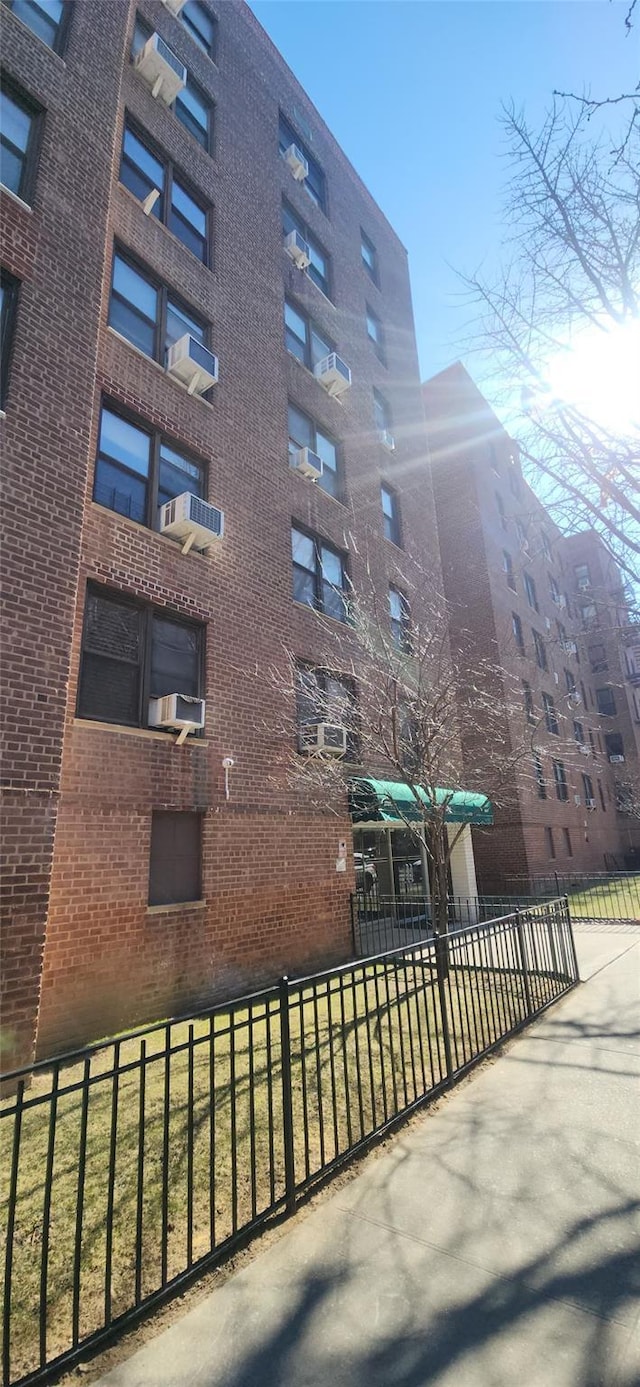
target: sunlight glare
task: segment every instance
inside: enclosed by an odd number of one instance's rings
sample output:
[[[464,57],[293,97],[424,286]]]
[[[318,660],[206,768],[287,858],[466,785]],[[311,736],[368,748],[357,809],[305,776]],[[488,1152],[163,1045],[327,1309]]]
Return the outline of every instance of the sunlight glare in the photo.
[[[547,377],[551,391],[558,401],[564,401],[604,428],[626,436],[631,434],[640,427],[640,321],[633,320],[604,331],[592,329],[581,334],[572,347],[555,356],[548,365]]]

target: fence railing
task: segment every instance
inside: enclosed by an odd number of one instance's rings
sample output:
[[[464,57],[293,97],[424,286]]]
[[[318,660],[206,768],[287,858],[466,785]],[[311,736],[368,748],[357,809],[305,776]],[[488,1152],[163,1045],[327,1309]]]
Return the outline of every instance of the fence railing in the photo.
[[[558,900],[449,934],[444,944],[429,939],[254,994],[6,1075],[0,1117],[3,1139],[2,1210],[5,1232],[3,1383],[38,1383],[156,1303],[278,1211],[294,1211],[298,1197],[389,1126],[448,1085],[469,1066],[573,986],[579,976],[566,901]]]
[[[538,898],[568,895],[572,920],[617,920],[627,922],[640,923],[640,872],[617,872],[602,873],[555,873],[525,877],[507,877],[508,890],[515,895],[525,891]]]
[[[357,892],[351,897],[353,956],[360,957],[401,947],[428,937],[433,933],[432,903],[427,896],[382,895],[376,889]],[[450,931],[464,928],[509,914],[520,908],[530,908],[548,898],[540,895],[523,894],[465,897],[449,896],[448,901],[448,927]]]

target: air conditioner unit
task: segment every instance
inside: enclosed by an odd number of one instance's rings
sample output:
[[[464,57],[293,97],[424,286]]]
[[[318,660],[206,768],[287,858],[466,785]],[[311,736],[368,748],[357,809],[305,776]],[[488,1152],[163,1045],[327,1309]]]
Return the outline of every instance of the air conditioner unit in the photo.
[[[149,704],[149,726],[170,728],[180,731],[190,732],[200,730],[204,727],[205,711],[205,700],[177,693],[173,693],[159,698],[151,698]]]
[[[321,458],[307,446],[298,450],[291,458],[291,466],[298,471],[304,476],[315,482],[319,480],[323,472],[323,463]]]
[[[319,381],[332,397],[338,397],[351,387],[351,370],[339,357],[336,353],[332,352],[315,365],[314,374]]]
[[[395,449],[395,439],[389,430],[383,429],[385,430],[379,430],[379,434],[380,440],[386,449],[392,453]]]
[[[165,6],[173,15],[178,16],[187,0],[162,0]]]
[[[161,98],[166,105],[171,105],[179,93],[185,87],[188,71],[158,33],[154,33],[146,42],[135,58],[135,67],[151,89],[152,96]]]
[[[581,703],[582,699],[581,693],[576,689],[573,689],[569,692],[568,697],[569,701],[573,704],[578,705]]]
[[[573,655],[577,655],[577,646],[576,642],[569,640],[562,642],[562,647],[565,652]]]
[[[559,677],[558,673],[554,671],[553,673],[553,677],[555,684],[559,684]]]
[[[549,630],[551,629],[551,620],[547,617],[545,617],[544,620],[546,629]]]
[[[218,359],[196,338],[187,332],[167,350],[167,372],[187,385],[187,393],[202,395],[218,381]]]
[[[199,550],[206,550],[217,540],[223,538],[224,528],[224,513],[216,507],[186,491],[160,507],[160,531],[183,543],[183,553],[187,553],[192,546]]]
[[[310,755],[342,757],[346,752],[346,729],[340,725],[327,723],[305,724],[300,731],[300,749]]]
[[[585,744],[583,743],[579,745],[579,749],[580,753],[587,756],[591,755],[591,749]]]
[[[586,591],[590,588],[591,584],[589,578],[580,578],[577,583],[578,590],[582,591]]]
[[[559,594],[557,600],[557,604],[561,609],[566,609],[567,605],[567,600],[564,594]]]
[[[625,763],[625,756],[622,754],[616,754],[614,755],[610,755],[609,758],[610,763]]]
[[[297,230],[293,230],[284,238],[284,247],[287,253],[292,259],[299,269],[306,270],[310,264],[310,253],[308,244]]]
[[[574,794],[574,803],[577,807],[581,805],[581,798],[580,794]]]
[[[587,809],[591,810],[595,810],[596,804],[595,798],[587,798],[585,802]]]
[[[283,156],[296,181],[302,181],[307,178],[309,170],[307,161],[303,153],[293,142],[287,149]]]

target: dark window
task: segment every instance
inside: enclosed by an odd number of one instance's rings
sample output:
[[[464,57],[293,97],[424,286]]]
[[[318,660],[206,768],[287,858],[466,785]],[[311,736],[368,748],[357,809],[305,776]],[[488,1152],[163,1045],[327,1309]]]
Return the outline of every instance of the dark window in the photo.
[[[113,592],[88,586],[86,597],[78,697],[78,715],[83,718],[142,727],[148,726],[149,699],[175,693],[194,698],[201,698],[203,628]]]
[[[548,667],[545,643],[540,634],[535,629],[532,632],[533,637],[536,663],[541,669],[546,671]]]
[[[542,696],[542,701],[545,719],[545,724],[548,732],[554,735],[559,735],[559,727],[553,697],[543,691]]]
[[[580,688],[583,706],[587,711],[589,707],[589,703],[586,689],[583,681],[580,681]]]
[[[213,125],[214,121],[213,106],[189,73],[186,84],[174,101],[172,108],[177,118],[207,152],[211,152],[213,143]],[[137,15],[131,51],[132,60],[152,34],[152,29]]]
[[[598,712],[603,715],[610,716],[616,716],[616,705],[614,693],[612,688],[608,686],[607,687],[599,688],[595,690]]]
[[[398,500],[396,494],[387,485],[381,484],[381,502],[383,518],[383,531],[386,538],[399,546],[401,541]]]
[[[552,561],[552,556],[551,549],[547,533],[544,529],[541,529],[540,534],[542,547],[545,558],[550,562]]]
[[[155,189],[160,194],[152,208],[153,215],[163,222],[203,264],[209,264],[208,209],[188,189],[170,161],[144,141],[128,120],[124,129],[120,176],[120,180],[142,203]]]
[[[527,721],[532,722],[536,721],[533,693],[530,685],[527,681],[523,681],[523,694],[525,714]]]
[[[149,276],[117,250],[114,255],[109,316],[109,325],[147,355],[165,364],[167,349],[187,333],[206,346],[207,342],[207,325],[174,297],[169,289]]]
[[[411,648],[410,632],[411,628],[409,603],[404,594],[394,587],[390,585],[389,594],[390,624],[393,643],[401,650],[409,652]]]
[[[567,827],[563,827],[563,832],[565,847],[567,855],[572,858],[573,854],[570,833],[569,829]]]
[[[556,855],[552,827],[545,827],[545,836],[547,851],[549,858],[555,859]]]
[[[496,491],[495,495],[497,507],[500,519],[501,526],[503,530],[507,530],[507,520],[505,512],[504,505],[501,495]]]
[[[17,17],[53,51],[60,53],[63,49],[67,24],[71,6],[64,0],[7,0],[9,7]]]
[[[547,799],[547,794],[542,763],[540,756],[535,752],[533,759],[535,776],[537,785],[537,791],[539,799]]]
[[[575,678],[572,671],[566,668],[564,670],[565,681],[567,693],[572,694],[577,693],[577,688]]]
[[[23,95],[11,84],[7,82],[3,75],[0,93],[0,182],[24,201],[28,202],[33,180],[33,154],[39,111],[29,98]]]
[[[624,757],[624,744],[622,735],[618,732],[604,734],[605,745],[606,753],[609,758],[614,757]]]
[[[380,435],[390,435],[392,423],[390,409],[388,403],[383,395],[379,391],[373,388],[373,407],[375,427]]]
[[[329,671],[300,665],[296,673],[296,700],[297,724],[299,731],[306,725],[324,722],[344,727],[347,733],[347,760],[355,761],[358,756],[357,716],[354,690],[350,681]]]
[[[366,311],[366,322],[367,336],[374,347],[377,355],[382,362],[385,362],[383,330],[381,321],[367,304]]]
[[[292,354],[309,369],[313,370],[316,365],[334,350],[332,343],[320,333],[307,314],[300,310],[289,300],[285,300],[284,318],[285,322],[285,343],[288,350]]]
[[[607,654],[605,645],[601,643],[588,646],[588,654],[592,672],[599,672],[607,669]]]
[[[593,790],[593,785],[591,777],[584,773],[582,775],[583,791],[585,802],[592,801],[594,797]]]
[[[577,587],[580,589],[586,589],[590,587],[590,573],[588,564],[580,564],[574,566],[574,571]]]
[[[585,744],[584,728],[581,722],[577,720],[573,720],[574,737],[577,743],[581,745]]]
[[[567,649],[568,641],[566,628],[560,620],[556,620],[556,625],[560,646],[568,653]]]
[[[530,574],[525,572],[524,575],[524,584],[525,592],[529,605],[537,612],[539,609],[535,583]]]
[[[516,464],[511,458],[509,465],[508,476],[509,486],[513,496],[517,498],[521,495],[521,478]]]
[[[508,586],[514,591],[517,591],[512,559],[510,554],[504,550],[502,552],[503,557],[502,561],[503,565],[503,569],[505,573]]]
[[[598,624],[597,607],[594,602],[580,604],[580,614],[583,628],[588,629]]]
[[[594,735],[593,731],[590,728],[588,731],[589,740],[592,753],[595,757],[596,753],[596,747]]]
[[[519,547],[526,553],[528,553],[528,541],[526,529],[520,519],[516,519],[515,524],[516,531]]]
[[[294,599],[340,621],[347,620],[347,586],[344,560],[341,554],[318,537],[292,527],[293,594]]]
[[[205,470],[202,464],[185,456],[156,432],[134,423],[105,404],[102,408],[94,487],[94,501],[151,528],[157,527],[158,507],[186,491],[205,497]]]
[[[548,575],[550,595],[553,602],[557,606],[561,605],[561,595],[558,583],[552,574]]]
[[[308,246],[310,263],[306,270],[307,275],[326,296],[330,297],[330,259],[328,254],[312,234],[303,219],[299,217],[287,203],[283,201],[282,214],[283,235],[287,236],[291,231],[297,231],[306,242]]]
[[[556,795],[559,800],[565,802],[568,800],[568,790],[565,767],[563,762],[554,760],[553,763],[553,770],[555,785]]]
[[[603,792],[601,780],[598,780],[598,792],[602,811],[606,813],[606,804]]]
[[[299,149],[307,161],[308,173],[303,185],[307,193],[315,204],[326,212],[326,182],[324,172],[319,164],[310,153],[307,145],[303,143],[285,117],[281,113],[279,125],[279,152],[283,156],[292,144]]]
[[[516,613],[512,613],[512,628],[517,651],[520,655],[525,655],[525,648],[522,624],[520,618]]]
[[[3,269],[0,272],[0,409],[5,406],[7,384],[13,337],[15,328],[16,312],[19,287],[19,281]]]
[[[215,61],[216,53],[217,22],[212,13],[198,0],[188,0],[180,12],[179,18],[198,45],[211,59]]]
[[[293,405],[289,403],[288,412],[288,444],[290,461],[301,448],[308,447],[322,459],[323,471],[317,485],[334,497],[339,497],[340,489],[337,445],[326,432],[318,428],[312,419]]]
[[[152,816],[148,902],[151,906],[184,903],[201,899],[201,858],[202,814],[191,812],[153,811]]]
[[[377,252],[375,246],[362,230],[361,232],[361,255],[362,263],[373,282],[377,285],[379,281],[377,256]]]

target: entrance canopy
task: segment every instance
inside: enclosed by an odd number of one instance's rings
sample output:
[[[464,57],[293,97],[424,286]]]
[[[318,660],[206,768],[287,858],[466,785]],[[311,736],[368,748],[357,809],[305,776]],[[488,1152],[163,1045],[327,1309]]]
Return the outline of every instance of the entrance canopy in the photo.
[[[349,805],[353,823],[397,823],[422,820],[424,808],[429,808],[432,803],[431,793],[418,786],[415,793],[406,783],[371,779],[354,779],[349,782]],[[493,824],[493,808],[489,799],[483,794],[460,790],[456,791],[437,788],[434,793],[436,805],[446,804],[445,817],[446,822],[488,825]]]

